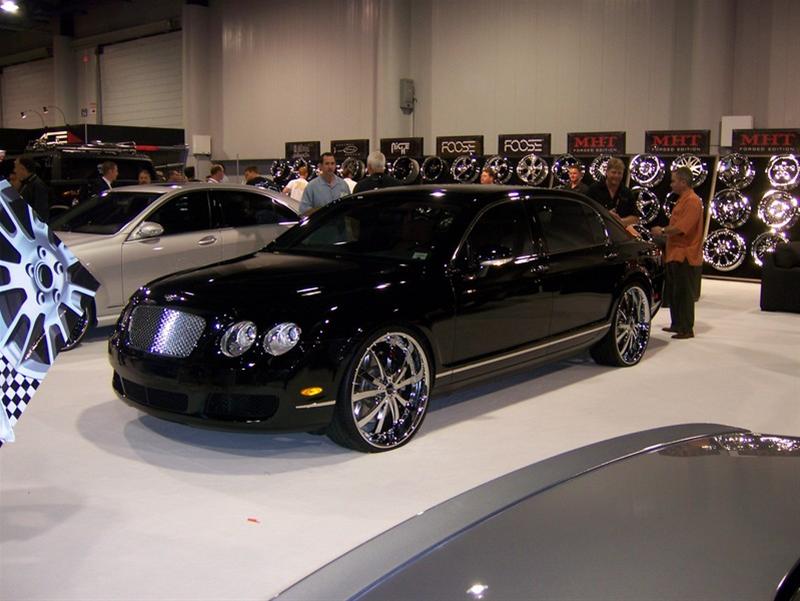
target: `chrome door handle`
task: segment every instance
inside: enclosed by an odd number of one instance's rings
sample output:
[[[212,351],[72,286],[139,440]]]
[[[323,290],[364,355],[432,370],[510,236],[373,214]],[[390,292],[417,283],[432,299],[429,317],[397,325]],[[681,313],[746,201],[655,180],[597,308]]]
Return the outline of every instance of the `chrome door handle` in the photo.
[[[202,238],[198,241],[198,245],[204,246],[214,244],[217,240],[217,239],[214,235],[210,235]]]

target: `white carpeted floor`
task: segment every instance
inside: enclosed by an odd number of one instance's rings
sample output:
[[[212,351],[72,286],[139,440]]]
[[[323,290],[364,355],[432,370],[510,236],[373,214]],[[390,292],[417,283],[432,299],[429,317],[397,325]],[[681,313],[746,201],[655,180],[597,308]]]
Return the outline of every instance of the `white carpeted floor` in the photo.
[[[800,435],[800,315],[759,312],[757,284],[704,280],[694,340],[674,341],[659,329],[668,322],[667,310],[656,316],[653,339],[642,363],[633,369],[602,369],[585,356],[436,399],[422,431],[411,444],[395,452],[369,456],[343,450],[322,437],[310,435],[250,435],[199,430],[147,417],[117,400],[112,393],[104,339],[97,338],[60,357],[16,429],[17,442],[0,448],[0,600],[235,600],[266,599],[341,553],[411,516],[472,487],[530,463],[601,439],[661,425],[706,421],[747,427],[757,431]]]

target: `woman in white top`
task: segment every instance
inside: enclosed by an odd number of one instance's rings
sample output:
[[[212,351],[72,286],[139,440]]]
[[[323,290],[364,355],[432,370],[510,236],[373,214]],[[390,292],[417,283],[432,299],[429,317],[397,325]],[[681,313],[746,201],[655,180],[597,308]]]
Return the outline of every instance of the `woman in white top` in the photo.
[[[308,170],[306,166],[301,166],[298,170],[299,177],[291,181],[284,187],[283,192],[298,202],[302,200],[304,190],[308,184],[307,178]]]

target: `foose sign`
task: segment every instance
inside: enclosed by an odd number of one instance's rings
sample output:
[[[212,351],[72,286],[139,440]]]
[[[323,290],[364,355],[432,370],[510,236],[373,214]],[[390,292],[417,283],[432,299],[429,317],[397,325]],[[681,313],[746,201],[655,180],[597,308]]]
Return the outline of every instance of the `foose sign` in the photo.
[[[625,154],[626,148],[626,136],[625,132],[583,132],[579,133],[567,133],[567,152],[577,156],[583,155],[618,154]]]
[[[694,154],[705,155],[709,153],[710,145],[710,130],[671,130],[667,131],[645,131],[645,152],[653,154]]]
[[[800,149],[800,129],[756,129],[752,130],[733,130],[732,141],[734,151],[749,154],[797,153]]]
[[[530,154],[549,155],[551,147],[551,134],[504,134],[498,136],[498,154],[514,158],[518,158]]]
[[[476,135],[474,136],[456,136],[436,137],[436,143],[437,155],[443,158],[452,158],[466,154],[470,154],[483,155],[483,135]]]

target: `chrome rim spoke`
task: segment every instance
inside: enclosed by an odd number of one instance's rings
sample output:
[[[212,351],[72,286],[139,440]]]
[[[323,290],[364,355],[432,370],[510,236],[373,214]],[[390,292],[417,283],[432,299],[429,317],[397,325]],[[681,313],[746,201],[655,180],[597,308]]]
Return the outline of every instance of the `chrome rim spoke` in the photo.
[[[624,362],[631,364],[639,360],[645,352],[649,338],[650,328],[650,317],[648,300],[643,290],[636,286],[627,290],[620,301],[617,312],[617,327],[615,331],[616,344],[619,355]]]

